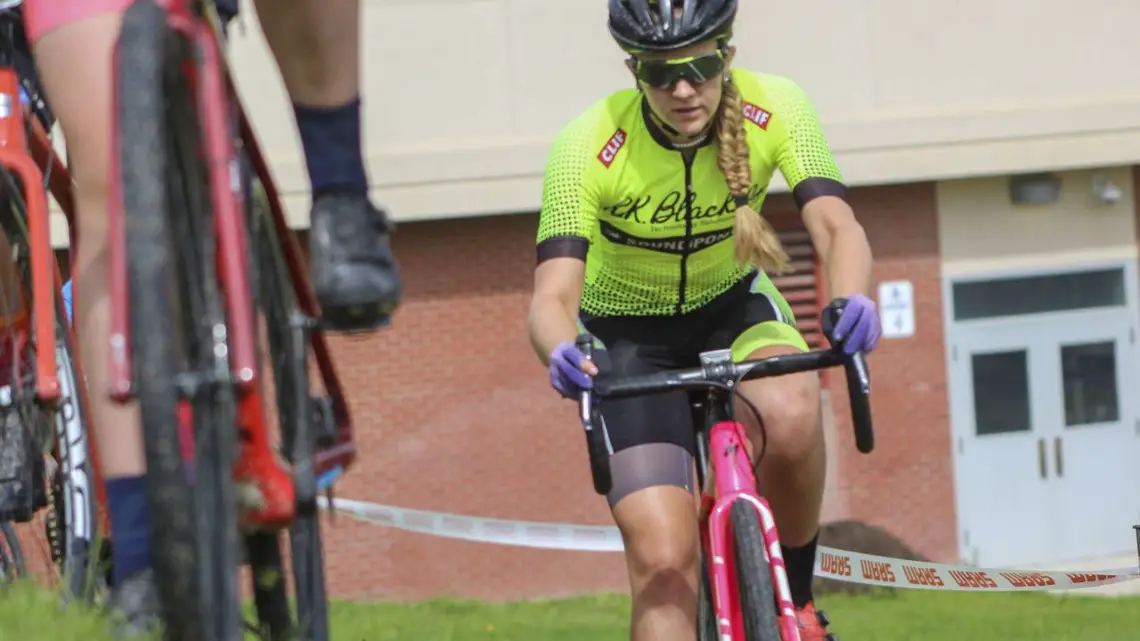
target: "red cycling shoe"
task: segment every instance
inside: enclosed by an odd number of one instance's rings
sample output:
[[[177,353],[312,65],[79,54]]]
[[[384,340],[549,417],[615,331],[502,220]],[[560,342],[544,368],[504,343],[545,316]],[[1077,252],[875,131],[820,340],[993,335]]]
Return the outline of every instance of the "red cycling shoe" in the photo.
[[[828,633],[826,629],[830,622],[824,611],[816,611],[814,603],[810,602],[801,608],[796,609],[802,641],[838,641],[838,636]]]

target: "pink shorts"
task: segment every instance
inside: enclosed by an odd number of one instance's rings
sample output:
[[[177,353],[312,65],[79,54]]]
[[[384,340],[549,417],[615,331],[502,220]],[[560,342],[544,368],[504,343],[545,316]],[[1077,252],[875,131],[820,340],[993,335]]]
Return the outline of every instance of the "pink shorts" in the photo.
[[[35,44],[42,36],[56,28],[69,23],[109,13],[122,13],[132,4],[132,0],[24,0],[23,7],[25,27],[29,42]]]

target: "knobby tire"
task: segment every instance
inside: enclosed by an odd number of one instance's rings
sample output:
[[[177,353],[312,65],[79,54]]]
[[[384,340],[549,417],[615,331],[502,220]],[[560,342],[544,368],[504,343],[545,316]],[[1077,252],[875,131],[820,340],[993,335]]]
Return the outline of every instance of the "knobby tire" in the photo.
[[[307,322],[299,310],[278,234],[259,183],[257,195],[250,193],[248,218],[253,239],[258,307],[265,320],[282,442],[283,457],[292,464],[301,457],[311,458],[315,449],[314,434],[310,424],[315,421],[308,366]],[[261,569],[252,563],[255,548],[251,547],[251,569],[256,576],[276,577],[276,582],[255,579],[255,599],[262,628],[268,631],[271,641],[293,637],[305,641],[328,641],[330,637],[319,516],[315,505],[299,505],[296,518],[288,533],[293,571],[296,623],[290,618],[283,573],[272,568],[280,556],[278,536],[262,535],[255,541],[260,546],[258,555],[267,561]],[[292,637],[283,636],[282,625],[297,625]]]
[[[215,243],[207,177],[201,158],[199,123],[181,65],[193,52],[183,38],[168,29],[165,10],[148,0],[133,3],[124,16],[120,35],[117,74],[117,115],[121,134],[120,167],[125,221],[134,388],[141,415],[147,466],[146,484],[152,531],[152,559],[168,641],[227,641],[239,637],[242,630],[237,587],[237,519],[232,474],[237,439],[233,393],[224,356],[225,320],[214,268]],[[192,485],[182,458],[178,411],[182,399],[191,401],[195,454]]]
[[[759,516],[754,506],[746,499],[738,499],[731,506],[730,517],[732,528],[734,556],[740,604],[743,614],[746,641],[782,641],[777,615],[775,595]]]
[[[698,610],[698,641],[720,641],[712,592],[710,570],[706,554],[702,549],[701,558]]]
[[[16,532],[12,524],[7,522],[0,522],[0,586],[26,576],[26,567],[22,549]]]

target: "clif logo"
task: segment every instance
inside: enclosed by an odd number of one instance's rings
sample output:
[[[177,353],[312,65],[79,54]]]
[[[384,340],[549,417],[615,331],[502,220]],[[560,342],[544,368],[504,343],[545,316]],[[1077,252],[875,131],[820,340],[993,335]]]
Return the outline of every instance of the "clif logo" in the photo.
[[[743,107],[743,116],[750,121],[762,129],[766,131],[773,114],[756,105],[745,101]]]
[[[612,136],[607,143],[599,153],[597,157],[605,167],[609,168],[620,150],[625,144],[627,137],[626,132],[619,128]]]

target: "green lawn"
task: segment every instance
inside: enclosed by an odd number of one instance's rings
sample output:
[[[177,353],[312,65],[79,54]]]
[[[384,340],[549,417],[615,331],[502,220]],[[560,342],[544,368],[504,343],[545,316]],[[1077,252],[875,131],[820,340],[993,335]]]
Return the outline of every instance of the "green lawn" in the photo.
[[[833,629],[843,641],[1002,641],[1025,640],[1075,641],[1136,638],[1140,617],[1140,598],[1061,597],[1032,594],[956,594],[908,592],[893,596],[859,597],[835,596],[820,603],[833,616]],[[488,605],[469,601],[437,601],[413,605],[337,603],[333,608],[333,637],[338,641],[622,641],[626,640],[627,598],[606,596],[568,600]],[[0,590],[0,641],[108,641],[104,622],[94,613],[73,610],[62,616],[51,593],[20,587]]]

